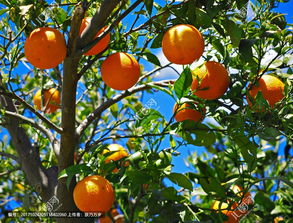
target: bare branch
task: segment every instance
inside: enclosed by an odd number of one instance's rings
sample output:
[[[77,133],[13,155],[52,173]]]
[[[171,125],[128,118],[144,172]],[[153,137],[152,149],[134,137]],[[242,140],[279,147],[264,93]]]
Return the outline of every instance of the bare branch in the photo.
[[[68,40],[67,49],[68,52],[67,53],[68,56],[72,56],[76,52],[77,42],[79,38],[79,32],[81,23],[84,16],[85,11],[81,5],[78,5],[75,10],[71,22],[71,27]]]
[[[33,106],[29,104],[23,99],[17,95],[13,93],[8,92],[0,91],[0,95],[3,95],[8,97],[12,99],[14,99],[21,103],[24,107],[28,109],[33,113],[47,125],[48,125],[48,127],[54,130],[59,133],[62,133],[62,129],[61,129],[44,116],[37,111]]]
[[[14,160],[18,162],[19,162],[19,158],[16,156],[15,155],[3,152],[0,151],[0,156],[3,156]]]
[[[92,41],[89,41],[88,44],[86,44],[82,45],[81,50],[82,53],[84,53],[88,51],[90,49],[106,35],[124,18],[134,9],[144,0],[138,0],[134,3],[118,17],[116,20],[112,22],[110,26],[106,29],[96,38],[95,39],[93,34]],[[91,24],[95,24],[96,27],[98,25],[92,20]],[[102,27],[102,26],[98,29],[96,30],[100,30]],[[97,34],[97,31],[96,32]]]
[[[22,170],[21,169],[20,167],[17,167],[13,169],[5,172],[0,173],[0,177],[3,176],[8,175],[18,170]]]
[[[137,86],[131,88],[127,90],[120,94],[119,94],[108,100],[102,104],[95,110],[90,114],[87,117],[78,127],[77,130],[77,135],[80,136],[83,132],[96,118],[100,116],[103,111],[104,111],[112,105],[116,103],[126,97],[133,94],[147,89],[151,89],[152,87],[150,86],[155,85],[160,86],[167,87],[170,82],[173,83],[173,81],[171,80],[164,80],[166,81],[153,82]]]
[[[46,129],[45,126],[44,126],[40,124],[36,121],[32,119],[26,117],[20,114],[14,113],[16,112],[5,111],[5,116],[17,118],[18,119],[22,122],[28,124],[33,127],[39,130],[43,133],[49,138],[51,138],[51,132]]]
[[[82,49],[90,43],[98,32],[104,25],[107,19],[112,12],[118,4],[120,2],[117,0],[104,0],[101,5],[99,9],[93,17],[89,26],[87,26],[81,35],[80,39],[78,41],[78,49]]]
[[[48,179],[53,177],[57,179],[57,174],[53,176],[53,175],[46,170],[42,164],[38,148],[34,147],[25,131],[19,124],[19,119],[15,117],[10,117],[4,116],[4,120],[6,121],[4,126],[8,131],[11,137],[12,144],[18,154],[17,160],[18,159],[22,170],[23,170],[30,185],[34,187],[40,196],[46,201],[51,198],[55,187],[55,181]],[[11,98],[2,96],[0,98],[0,103],[4,108],[7,111],[14,113],[16,113],[16,108]]]

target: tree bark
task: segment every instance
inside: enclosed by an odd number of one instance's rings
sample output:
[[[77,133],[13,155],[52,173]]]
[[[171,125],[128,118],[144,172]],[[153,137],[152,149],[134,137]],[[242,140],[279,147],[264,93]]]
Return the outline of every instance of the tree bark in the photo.
[[[76,132],[76,97],[77,83],[79,79],[78,72],[78,67],[81,56],[78,52],[78,47],[81,47],[88,42],[92,40],[98,30],[97,29],[99,25],[104,23],[119,2],[118,0],[105,0],[98,11],[93,18],[93,22],[84,33],[87,37],[84,41],[80,42],[79,33],[80,25],[85,13],[83,8],[80,6],[76,7],[71,23],[71,29],[69,35],[67,47],[67,56],[63,65],[63,69],[62,102],[62,113],[61,124],[62,128],[60,148],[60,154],[57,155],[59,172],[60,171],[74,164],[74,152],[79,143],[79,138]],[[67,212],[70,211],[78,211],[73,199],[73,190],[76,183],[74,178],[71,183],[68,190],[66,186],[66,178],[58,179],[57,194],[57,198],[61,201],[61,205],[57,211]],[[89,218],[85,219],[62,218],[56,220],[61,223],[82,222],[91,222],[94,220]],[[98,25],[94,23],[98,21]],[[79,42],[82,45],[78,45]]]
[[[26,176],[28,183],[35,188],[37,192],[42,198],[43,202],[47,202],[55,193],[57,182],[57,169],[58,168],[54,167],[47,169],[44,168],[41,162],[38,147],[33,146],[30,140],[25,131],[19,124],[19,120],[14,117],[8,117],[4,116],[5,122],[4,126],[8,131],[11,137],[12,143],[17,152],[19,156],[19,163]],[[10,98],[4,96],[0,96],[0,105],[5,108],[5,110],[12,112],[17,112],[13,102]]]

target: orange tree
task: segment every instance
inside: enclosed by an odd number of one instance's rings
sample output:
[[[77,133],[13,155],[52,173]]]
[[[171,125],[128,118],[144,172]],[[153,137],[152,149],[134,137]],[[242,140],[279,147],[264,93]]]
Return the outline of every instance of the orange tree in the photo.
[[[92,222],[101,214],[101,221],[118,222],[232,222],[272,222],[276,219],[292,220],[292,173],[290,169],[292,137],[292,27],[288,24],[284,15],[278,12],[278,4],[286,0],[229,1],[207,0],[162,1],[146,0],[127,1],[123,0],[72,1],[0,0],[0,155],[0,217],[2,222]],[[172,158],[179,155],[185,145],[201,146],[205,149],[203,153],[196,152],[188,158],[189,172],[174,172]],[[109,144],[121,144],[129,149],[127,156],[107,161],[108,156],[117,156],[114,151],[103,153]],[[176,122],[175,115],[183,112],[192,115],[190,111],[183,111],[186,107],[204,115],[205,119],[185,118]],[[283,83],[275,85],[272,81],[268,90],[264,81],[259,85],[261,78],[268,74],[276,77]],[[51,99],[45,94],[51,87],[61,92],[61,98]],[[157,78],[158,74],[166,71],[178,74],[177,79]],[[107,207],[87,218],[82,210],[92,211],[94,207]],[[109,185],[114,188],[114,199],[101,192]],[[163,42],[164,52],[171,63],[162,64],[160,50]],[[171,101],[169,117],[165,117],[160,112]],[[160,91],[164,93],[164,104],[158,104],[156,98]],[[142,101],[143,92],[153,99],[145,105]],[[20,205],[11,212],[8,206],[14,200]],[[79,199],[74,199],[73,192],[78,181],[83,189],[75,189]],[[98,50],[86,53],[100,42]],[[34,96],[38,91],[38,103],[34,105]],[[97,175],[94,182],[85,177]],[[75,202],[84,204],[80,211]],[[48,103],[55,108],[47,112]],[[83,18],[87,18],[87,24],[82,24]],[[274,101],[271,107],[271,97]]]

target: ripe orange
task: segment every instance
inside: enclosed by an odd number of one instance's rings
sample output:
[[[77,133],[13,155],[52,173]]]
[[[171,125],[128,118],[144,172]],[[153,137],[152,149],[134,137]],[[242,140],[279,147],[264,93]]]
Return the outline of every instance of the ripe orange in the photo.
[[[178,108],[179,105],[177,104],[174,105],[173,111],[174,113],[177,111],[176,115],[175,113],[175,118],[177,122],[183,121],[186,120],[192,120],[196,122],[201,121],[204,119],[204,115],[205,111],[198,111],[188,107],[190,107],[191,106],[187,103],[184,103]]]
[[[89,56],[93,55],[97,55],[98,54],[107,48],[110,41],[110,33],[106,34],[99,42],[88,51],[85,53],[83,54]],[[92,18],[90,17],[85,17],[82,21],[79,34],[81,35],[83,31],[90,23]],[[96,39],[107,27],[108,26],[104,27],[100,30],[98,32],[95,37]]]
[[[176,25],[172,27],[164,34],[162,42],[162,50],[167,59],[171,62],[177,64],[190,64],[194,61],[198,59],[202,56],[204,49],[204,40],[201,33],[197,30],[194,26],[186,24],[179,24],[181,25]]]
[[[200,98],[206,99],[208,100],[212,100],[216,99],[220,97],[227,91],[229,84],[230,81],[228,72],[224,66],[217,62],[210,61],[206,62],[200,67],[192,71],[193,77],[193,81],[191,87],[192,91],[194,91],[194,94]]]
[[[104,178],[98,175],[89,176],[85,177],[82,181],[79,181],[76,185],[74,189],[73,194],[74,201],[79,210],[86,212],[99,212],[104,213],[108,211],[112,206],[114,202],[114,191],[112,186],[110,182]]]
[[[132,55],[125,53],[121,52],[117,52],[109,56],[102,64],[101,69],[101,73],[103,81],[110,87],[116,90],[126,90],[130,88],[136,84],[139,78],[140,74],[140,67],[137,61]]]
[[[229,204],[233,201],[227,200],[227,203],[222,203],[219,201],[215,201],[212,206],[211,208],[215,210],[227,209],[220,211],[228,217],[228,220],[223,222],[226,223],[238,223],[242,217],[249,213],[249,205],[253,205],[253,201],[250,193],[248,191],[243,197],[243,188],[237,185],[236,185],[232,187],[233,192],[237,195],[237,196],[242,198],[242,202],[238,205],[238,203],[237,202],[233,202],[230,208],[232,210],[228,210]]]
[[[33,102],[39,111],[40,110],[44,111],[44,112],[49,114],[53,113],[58,109],[60,108],[61,99],[60,98],[60,94],[58,90],[54,88],[51,88],[42,92],[42,90],[38,90],[34,97],[33,98]]]
[[[255,98],[259,91],[261,91],[264,98],[268,101],[269,105],[273,108],[276,103],[280,101],[284,98],[284,83],[276,77],[271,75],[263,75],[257,82],[254,86],[251,87],[248,93],[252,98]],[[248,103],[251,107],[252,106],[252,102],[250,100],[248,96],[247,98]]]
[[[102,153],[103,155],[107,153],[112,152],[111,154],[106,157],[105,162],[105,163],[109,163],[111,161],[118,161],[123,158],[128,156],[128,154],[125,148],[118,144],[111,144],[106,148],[108,149],[104,149]],[[116,167],[113,171],[114,173],[118,172],[118,169]],[[124,165],[124,166],[128,166],[129,164],[127,161]]]
[[[37,28],[31,32],[29,36],[26,40],[24,47],[24,53],[28,61],[34,66],[40,69],[48,69],[56,67],[59,64],[65,59],[67,50],[65,41],[64,37],[58,30],[48,27],[43,27],[41,28]]]
[[[118,213],[117,209],[112,209],[110,212],[111,217],[113,218],[115,223],[123,223],[124,221],[124,220],[123,216]],[[112,221],[110,217],[108,216],[103,217],[99,218],[99,223],[112,223]]]

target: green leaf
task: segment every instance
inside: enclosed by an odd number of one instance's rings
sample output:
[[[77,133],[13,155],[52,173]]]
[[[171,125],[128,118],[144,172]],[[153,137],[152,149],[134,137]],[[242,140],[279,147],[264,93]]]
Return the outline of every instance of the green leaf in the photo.
[[[196,24],[197,15],[196,12],[196,6],[193,1],[189,1],[188,3],[188,7],[187,16],[189,20],[191,23],[192,24]]]
[[[158,66],[161,66],[160,62],[156,55],[153,54],[149,52],[143,52],[145,53],[136,54],[141,57],[149,62],[150,62]]]
[[[233,140],[239,148],[244,159],[247,163],[249,168],[249,171],[253,171],[256,167],[257,161],[256,153],[257,155],[257,149],[258,149],[257,145],[250,141],[246,136],[242,135],[237,135],[233,137]]]
[[[172,91],[169,90],[169,88],[164,87],[156,85],[148,84],[153,88],[151,89],[156,89],[166,93],[167,94],[173,97]]]
[[[0,12],[0,16],[7,12],[8,10],[9,12],[9,8],[5,8],[7,9],[1,9]]]
[[[237,5],[237,8],[240,10],[244,10],[246,6],[247,8],[247,5],[246,5],[248,1],[249,0],[238,0],[236,1]]]
[[[129,177],[132,184],[145,184],[150,182],[152,178],[149,174],[148,171],[138,170],[131,170],[131,169],[126,171],[126,175]]]
[[[143,107],[137,112],[135,117],[137,118],[136,126],[148,126],[151,122],[151,121],[160,119],[160,118],[164,119],[164,118],[157,110],[144,107]]]
[[[202,26],[200,27],[206,28],[210,27],[212,23],[212,19],[210,17],[207,13],[207,12],[202,9],[198,8],[197,7],[195,11],[196,17],[196,22],[197,26]]]
[[[179,173],[172,173],[167,176],[171,181],[179,186],[189,190],[191,191],[192,189],[192,184],[188,178],[183,174]]]
[[[180,99],[184,96],[189,92],[192,81],[192,76],[190,68],[185,68],[178,79],[176,81],[174,85],[174,89],[177,96]]]
[[[189,143],[198,146],[206,146],[206,147],[210,146],[215,142],[216,138],[216,137],[213,131],[211,131],[209,127],[201,123],[196,123],[192,121],[184,121],[183,125],[183,129],[179,133],[180,136]]]
[[[255,41],[256,40],[246,39],[242,39],[240,42],[239,46],[239,50],[241,59],[245,61],[246,62],[252,61],[253,57],[252,47]]]
[[[212,42],[213,47],[225,58],[226,56],[226,51],[225,47],[224,47],[219,39],[214,39]]]
[[[151,0],[144,0],[144,2],[148,13],[151,17],[153,6],[153,2],[155,1]]]
[[[54,8],[53,11],[54,18],[55,18],[58,24],[62,24],[66,21],[67,17],[67,14],[65,10],[61,8]]]
[[[272,127],[267,127],[269,128],[265,128],[262,133],[261,131],[259,134],[259,136],[263,139],[264,139],[268,141],[275,141],[277,137],[281,134],[277,129]]]
[[[271,201],[268,195],[261,191],[257,192],[257,193],[254,198],[255,203],[262,207],[262,208],[268,212],[272,211],[275,207],[275,205],[273,201]]]
[[[67,177],[66,184],[66,185],[69,190],[69,186],[72,179],[76,174],[81,173],[85,174],[86,175],[90,174],[92,171],[92,169],[85,164],[80,164],[76,165],[70,166],[68,168],[64,169],[59,173],[58,178],[59,179],[66,177]]]
[[[222,198],[226,197],[225,190],[225,189],[217,179],[210,177],[208,178],[200,178],[198,179],[199,183],[202,187],[205,192],[208,193],[214,192],[215,193]]]
[[[220,25],[217,23],[213,23],[213,25],[216,30],[221,36],[226,37],[225,31],[224,30],[221,25]]]
[[[176,147],[176,143],[173,137],[172,136],[171,134],[169,137],[170,146],[173,148],[175,148]]]
[[[154,39],[152,42],[151,46],[149,47],[153,49],[156,48],[160,48],[162,45],[162,41],[164,33],[159,33]]]
[[[230,20],[225,20],[225,22],[223,24],[227,33],[230,37],[232,43],[234,47],[238,47],[240,42],[243,31],[239,26],[239,24],[236,24],[234,21]]]
[[[162,192],[162,195],[168,200],[178,201],[179,202],[185,199],[183,196],[181,196],[177,195],[177,191],[172,187],[166,187],[168,188],[164,188]]]
[[[118,104],[116,103],[111,106],[110,107],[110,111],[112,115],[116,118],[118,117]]]
[[[212,179],[215,175],[215,173],[214,169],[213,169],[206,163],[202,161],[198,158],[197,161],[196,166],[199,170],[201,175],[205,176],[206,177],[212,177]]]

